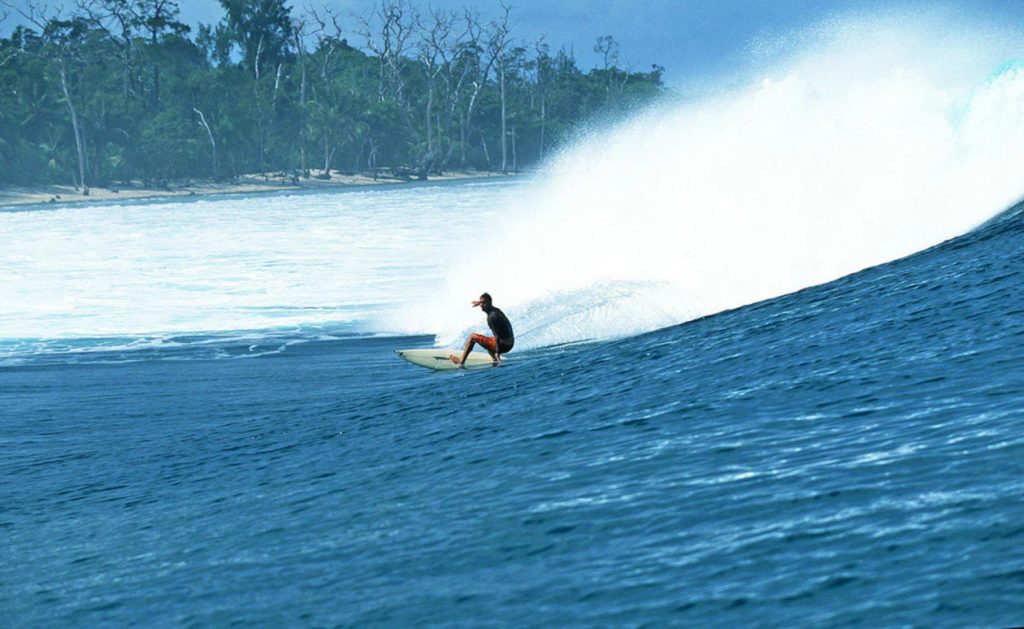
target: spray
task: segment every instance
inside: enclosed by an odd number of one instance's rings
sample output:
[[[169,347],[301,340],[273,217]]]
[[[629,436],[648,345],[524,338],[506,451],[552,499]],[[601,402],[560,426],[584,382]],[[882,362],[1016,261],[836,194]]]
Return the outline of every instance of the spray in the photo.
[[[754,66],[744,87],[643,113],[616,128],[594,132],[558,156],[540,178],[506,210],[501,240],[473,243],[445,269],[445,288],[424,305],[441,344],[458,342],[475,320],[460,306],[468,296],[488,289],[517,326],[519,348],[634,335],[817,285],[907,255],[965,233],[1015,202],[1024,192],[1024,69],[1012,59],[1021,46],[1021,36],[933,14],[929,18],[893,13],[882,16],[837,19],[802,33],[791,46]]]

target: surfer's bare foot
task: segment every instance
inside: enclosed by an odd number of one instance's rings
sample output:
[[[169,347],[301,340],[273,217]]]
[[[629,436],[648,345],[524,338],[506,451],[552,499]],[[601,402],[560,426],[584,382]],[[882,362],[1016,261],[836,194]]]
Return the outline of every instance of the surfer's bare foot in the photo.
[[[453,354],[449,354],[449,359],[456,365],[461,365],[461,358]]]

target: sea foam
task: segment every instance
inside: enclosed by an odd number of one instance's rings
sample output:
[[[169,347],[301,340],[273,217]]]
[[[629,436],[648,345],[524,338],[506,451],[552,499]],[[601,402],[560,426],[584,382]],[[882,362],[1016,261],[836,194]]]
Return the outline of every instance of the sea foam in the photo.
[[[968,231],[1018,200],[1024,192],[1024,71],[1013,55],[1021,49],[1021,35],[937,11],[923,15],[895,11],[882,15],[837,18],[784,41],[757,41],[740,86],[722,90],[685,103],[665,103],[613,128],[593,132],[555,158],[535,185],[502,212],[503,223],[447,266],[446,289],[421,305],[442,344],[457,342],[476,321],[465,305],[466,298],[488,289],[516,324],[520,348],[633,335],[789,293],[911,254]]]

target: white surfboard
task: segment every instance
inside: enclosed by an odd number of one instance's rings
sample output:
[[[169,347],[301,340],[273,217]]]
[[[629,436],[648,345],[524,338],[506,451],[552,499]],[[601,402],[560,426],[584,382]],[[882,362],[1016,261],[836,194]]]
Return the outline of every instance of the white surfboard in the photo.
[[[457,369],[460,367],[452,362],[449,357],[451,354],[460,355],[462,350],[447,348],[429,348],[420,349],[396,350],[396,354],[400,357],[415,365],[439,371],[444,371]],[[495,366],[488,353],[483,352],[471,352],[467,358],[465,366],[466,369],[475,369]]]

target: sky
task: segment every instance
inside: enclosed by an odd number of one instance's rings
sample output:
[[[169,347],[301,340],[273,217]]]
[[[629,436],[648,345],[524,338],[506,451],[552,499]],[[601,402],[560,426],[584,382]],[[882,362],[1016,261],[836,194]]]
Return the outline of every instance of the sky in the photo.
[[[674,87],[715,74],[724,67],[745,63],[753,41],[776,38],[816,23],[838,13],[864,11],[893,5],[893,1],[871,0],[508,0],[512,7],[513,35],[530,43],[543,36],[552,49],[564,48],[573,50],[581,68],[588,69],[599,64],[599,58],[592,50],[597,36],[613,35],[620,44],[620,62],[635,71],[647,71],[655,63],[664,67],[666,83]],[[1024,29],[1024,0],[964,0],[947,4],[969,15],[989,14],[1001,22],[1019,23]],[[211,23],[218,21],[223,13],[218,0],[179,0],[180,19],[194,27],[198,22]],[[416,6],[455,10],[471,6],[487,17],[497,16],[501,9],[500,0],[409,0]],[[366,15],[376,0],[291,0],[290,4],[296,12],[311,2],[316,6],[326,5],[344,16]],[[940,3],[932,0],[911,0],[898,4],[933,8]],[[0,33],[7,35],[19,19],[13,13],[0,28]],[[360,38],[349,32],[349,39],[357,45]],[[47,0],[51,6],[59,5],[62,0]],[[5,0],[23,6],[26,0]],[[354,29],[356,20],[351,17],[348,23]],[[74,0],[63,0],[65,5],[71,6]]]

